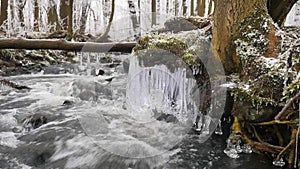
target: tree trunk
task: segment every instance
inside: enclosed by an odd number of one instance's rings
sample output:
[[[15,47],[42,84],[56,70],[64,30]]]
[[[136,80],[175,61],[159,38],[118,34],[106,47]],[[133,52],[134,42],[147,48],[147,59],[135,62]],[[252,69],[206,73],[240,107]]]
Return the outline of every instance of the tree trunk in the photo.
[[[139,12],[138,23],[141,24],[141,0],[138,0],[138,6]]]
[[[68,8],[68,35],[71,36],[73,35],[73,0],[69,0],[68,3],[69,1]]]
[[[197,12],[198,16],[202,16],[202,18],[205,14],[205,7],[206,3],[205,5],[205,0],[197,0]]]
[[[208,15],[210,15],[213,11],[213,1],[215,0],[210,0],[209,3]]]
[[[194,16],[194,11],[195,9],[194,4],[194,0],[191,0],[191,4],[190,15],[193,16]]]
[[[269,57],[278,57],[278,49],[280,41],[280,38],[275,35],[276,31],[276,27],[271,20],[269,13],[275,13],[281,11],[280,13],[288,13],[283,11],[287,10],[281,7],[278,9],[271,8],[269,7],[278,5],[272,5],[272,2],[267,9],[268,4],[267,0],[233,0],[229,1],[223,0],[217,0],[215,6],[216,6],[214,14],[214,26],[212,44],[214,49],[215,49],[223,63],[226,72],[228,73],[239,72],[241,69],[241,62],[240,58],[236,53],[236,46],[234,40],[246,38],[247,32],[242,32],[240,28],[247,24],[252,29],[262,30],[265,23],[269,31],[266,31],[263,35],[268,42],[265,50],[262,56]],[[285,1],[279,1],[282,6],[284,2],[288,7],[294,4],[294,0],[290,0],[289,4]],[[245,21],[250,19],[253,18],[253,23]],[[261,19],[265,19],[265,22],[261,22],[261,25],[259,24]],[[281,19],[274,19],[275,21],[282,22]],[[282,14],[284,19],[287,14]]]
[[[235,47],[234,41],[239,35],[239,28],[244,20],[245,19],[251,17],[256,13],[261,13],[267,16],[267,0],[233,0],[229,1],[223,0],[217,0],[215,6],[216,6],[214,14],[214,24],[212,44],[218,55],[223,63],[226,73],[239,72],[241,67],[240,60],[235,51],[236,45]],[[252,25],[257,27],[262,25]]]
[[[57,50],[76,51],[97,52],[125,52],[130,53],[132,50],[134,46],[135,48],[136,43],[132,42],[114,43],[105,43],[83,42],[71,42],[64,40],[60,40],[38,39],[40,40],[26,39],[18,38],[12,39],[4,38],[0,38],[0,49],[22,49],[33,50],[48,49]]]
[[[96,40],[99,42],[103,42],[108,40],[108,36],[109,32],[110,31],[114,16],[115,10],[115,0],[112,0],[111,11],[110,17],[108,22],[108,26],[107,26],[105,31],[101,36],[99,39]]]
[[[34,31],[39,31],[39,25],[40,21],[39,14],[39,7],[38,0],[34,0]]]
[[[24,15],[23,11],[26,3],[26,0],[25,1],[23,0],[19,0],[18,3],[18,14],[19,22],[23,28],[24,24],[25,26],[24,19]]]
[[[67,30],[68,26],[68,13],[69,5],[68,0],[60,0],[60,17],[61,29],[63,30]]]
[[[183,10],[182,13],[183,11],[183,16],[186,16],[187,12],[186,0],[182,0],[182,6]]]
[[[175,9],[175,16],[178,16],[179,12],[179,4],[178,0],[176,0],[174,1],[175,5],[174,3]]]
[[[80,34],[84,34],[85,33],[86,25],[88,14],[88,10],[90,7],[90,3],[86,2],[88,1],[83,1],[82,12],[81,12],[80,27],[79,32]]]
[[[60,28],[60,26],[58,17],[57,8],[55,2],[52,0],[50,1],[50,5],[49,10],[47,15],[48,17],[48,24],[51,25],[56,25],[56,27],[55,28],[51,28],[50,31],[53,32],[51,31],[59,30]]]
[[[152,25],[156,25],[156,21],[157,23],[156,18],[156,11],[157,13],[156,4],[156,0],[152,0],[151,6],[152,16]]]
[[[5,21],[6,21],[8,17],[8,0],[1,0],[1,8],[0,23],[0,27],[4,22]]]
[[[129,10],[130,16],[132,23],[134,33],[134,37],[136,37],[136,38],[140,36],[141,34],[139,29],[138,28],[140,27],[139,24],[136,13],[136,11],[134,3],[130,0],[128,0]]]

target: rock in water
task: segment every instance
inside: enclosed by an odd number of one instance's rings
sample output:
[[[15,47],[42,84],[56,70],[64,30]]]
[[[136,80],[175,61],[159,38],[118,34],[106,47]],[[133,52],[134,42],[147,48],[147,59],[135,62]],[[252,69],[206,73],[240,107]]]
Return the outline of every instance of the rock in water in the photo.
[[[30,130],[38,128],[43,125],[47,123],[47,118],[45,116],[36,114],[37,115],[30,116],[26,118],[25,119],[23,123],[23,128],[24,126],[25,131],[30,131]]]

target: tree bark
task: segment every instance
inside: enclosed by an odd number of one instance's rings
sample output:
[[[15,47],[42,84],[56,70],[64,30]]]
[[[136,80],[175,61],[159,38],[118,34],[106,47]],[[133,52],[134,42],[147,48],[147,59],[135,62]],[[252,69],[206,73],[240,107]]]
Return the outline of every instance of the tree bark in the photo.
[[[6,22],[8,15],[8,0],[1,0],[1,8],[0,23],[0,27],[4,22],[5,20]]]
[[[114,43],[106,43],[84,42],[71,42],[64,40],[56,40],[42,39],[36,40],[28,39],[16,38],[14,39],[0,38],[0,49],[24,49],[31,50],[48,49],[57,50],[76,51],[97,52],[125,52],[130,53],[132,50],[134,46],[135,48],[136,43],[132,42]]]
[[[261,17],[269,17],[267,7],[267,0],[233,0],[229,1],[223,0],[214,1],[216,6],[214,14],[214,26],[212,44],[218,55],[223,63],[226,73],[228,74],[240,71],[241,66],[240,59],[237,55],[235,51],[236,45],[235,47],[234,40],[241,35],[240,34],[239,29],[243,21],[247,18],[251,18],[254,14],[259,13],[265,16]],[[263,25],[255,25],[255,23],[251,23],[253,27],[260,27]],[[274,35],[272,37],[276,36],[274,32],[269,33]]]
[[[235,39],[243,37],[242,32],[239,31],[240,27],[244,25],[244,21],[249,18],[253,18],[255,14],[256,16],[262,18],[267,18],[271,19],[269,13],[273,13],[274,8],[270,8],[268,11],[268,0],[233,0],[229,1],[223,0],[216,0],[215,3],[216,8],[214,14],[214,26],[212,44],[218,55],[222,61],[224,66],[225,70],[228,74],[241,71],[240,57],[236,53],[236,47],[234,43]],[[264,35],[268,41],[267,51],[264,54],[265,57],[278,57],[277,49],[280,39],[276,35],[276,29],[272,22],[267,20],[266,23],[270,31]],[[246,23],[254,29],[262,30],[263,25],[258,25],[254,23]],[[294,4],[294,0],[290,0],[288,5],[287,5],[287,1],[279,1],[282,6],[284,2],[287,7]],[[271,2],[271,6],[277,6],[272,4],[278,1]],[[279,9],[283,14],[283,7]],[[279,18],[277,21],[281,21]],[[277,12],[279,10],[274,10]]]

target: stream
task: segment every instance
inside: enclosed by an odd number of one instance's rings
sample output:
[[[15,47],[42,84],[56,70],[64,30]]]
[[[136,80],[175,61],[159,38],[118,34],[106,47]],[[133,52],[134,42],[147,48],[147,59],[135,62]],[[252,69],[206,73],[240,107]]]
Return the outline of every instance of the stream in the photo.
[[[193,127],[197,115],[196,110],[196,104],[197,98],[189,97],[195,82],[182,74],[183,70],[179,69],[170,73],[163,65],[155,66],[151,69],[138,66],[133,55],[115,54],[111,62],[101,62],[101,56],[82,58],[80,64],[66,64],[51,66],[40,72],[29,75],[21,75],[6,77],[11,81],[30,87],[32,90],[16,90],[6,86],[0,86],[0,169],[71,168],[128,169],[138,169],[157,168],[171,169],[226,168],[230,169],[239,168],[251,169],[262,168],[266,169],[273,168],[271,159],[263,155],[241,153],[237,159],[228,157],[224,152],[226,148],[226,140],[229,135],[232,119],[221,114],[218,119],[204,115],[198,114],[199,121],[197,127],[202,127],[201,131],[196,132]]]

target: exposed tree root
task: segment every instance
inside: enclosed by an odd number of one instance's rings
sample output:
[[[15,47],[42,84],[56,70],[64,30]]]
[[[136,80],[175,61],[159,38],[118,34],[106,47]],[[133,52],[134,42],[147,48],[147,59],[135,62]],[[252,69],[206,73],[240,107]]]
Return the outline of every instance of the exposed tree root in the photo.
[[[296,140],[299,135],[298,126],[297,128],[293,127],[293,126],[297,125],[298,121],[297,123],[288,121],[276,121],[276,120],[268,122],[256,123],[247,123],[252,129],[248,128],[249,132],[253,132],[254,136],[259,142],[253,140],[248,138],[246,133],[242,130],[241,125],[237,117],[234,117],[234,121],[232,127],[233,132],[232,133],[233,135],[237,135],[241,136],[239,138],[256,150],[273,154],[277,154],[276,159],[276,160],[280,160],[282,158],[287,155],[288,157],[288,162],[290,166],[297,164],[297,157],[298,153],[296,147]],[[278,142],[280,146],[273,145],[265,142],[256,131],[255,126],[265,126],[268,125],[274,125],[274,129],[278,139]],[[284,143],[283,135],[281,134],[279,129],[277,125],[279,124],[284,125],[288,125],[292,127],[291,132],[290,141],[285,147],[281,147]]]
[[[289,144],[285,147],[284,148],[281,152],[277,155],[276,160],[280,160],[283,156],[284,155],[289,151],[290,151],[293,146],[295,143],[295,136],[296,134],[293,129],[292,134]]]
[[[277,125],[274,125],[275,132],[278,139],[279,145],[282,146],[283,146],[284,142],[284,140],[282,135],[279,130]]]
[[[290,121],[280,121],[274,120],[272,121],[265,122],[259,123],[251,123],[252,125],[257,126],[274,125],[279,124],[281,124],[286,125],[297,124],[297,123]]]

